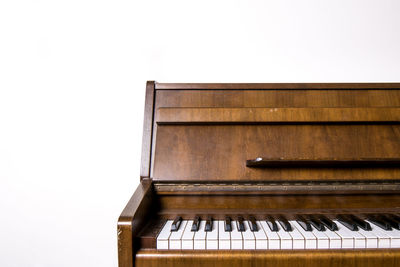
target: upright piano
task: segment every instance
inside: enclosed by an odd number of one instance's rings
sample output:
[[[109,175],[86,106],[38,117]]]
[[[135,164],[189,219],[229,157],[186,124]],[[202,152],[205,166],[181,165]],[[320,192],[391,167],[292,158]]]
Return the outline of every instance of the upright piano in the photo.
[[[255,266],[340,266],[385,267],[400,266],[400,83],[301,83],[236,84],[158,83],[149,81],[146,91],[140,183],[118,220],[118,254],[120,267],[145,266],[163,267],[206,266],[226,267]]]

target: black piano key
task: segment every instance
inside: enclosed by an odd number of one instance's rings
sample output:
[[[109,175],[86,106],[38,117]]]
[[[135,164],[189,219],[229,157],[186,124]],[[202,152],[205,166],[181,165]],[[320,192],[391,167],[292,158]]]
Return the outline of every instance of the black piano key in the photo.
[[[385,221],[384,221],[379,217],[375,215],[368,215],[367,218],[370,222],[379,227],[387,231],[391,231],[392,229],[392,227]]]
[[[181,224],[182,219],[181,216],[177,216],[174,220],[171,226],[171,231],[178,231]]]
[[[361,219],[354,215],[349,215],[349,218],[360,228],[366,231],[371,231],[372,229],[369,223],[368,222]]]
[[[391,218],[400,224],[400,216],[399,216],[395,214],[387,214],[386,216],[390,217]]]
[[[283,216],[279,216],[278,221],[279,223],[286,232],[291,232],[292,230],[292,228],[290,224],[287,219]]]
[[[212,231],[212,224],[213,226],[212,222],[213,220],[211,216],[209,216],[206,221],[205,230],[207,232],[208,232]]]
[[[356,223],[351,220],[348,216],[344,215],[338,215],[337,218],[338,221],[347,228],[352,231],[358,231],[358,228]]]
[[[330,219],[323,215],[319,215],[318,218],[320,222],[330,230],[333,231],[337,231],[338,229],[337,224]]]
[[[312,231],[311,225],[308,220],[304,217],[300,215],[298,215],[296,219],[297,223],[306,231]]]
[[[191,226],[191,231],[196,232],[198,231],[200,222],[200,217],[198,216],[196,216],[193,221],[192,228]]]
[[[278,231],[278,227],[276,223],[274,218],[271,216],[267,216],[266,221],[267,224],[271,231],[277,232]]]
[[[307,217],[311,225],[314,226],[315,229],[319,231],[324,231],[326,230],[325,227],[320,220],[319,221],[316,217],[312,216],[309,216]]]
[[[226,216],[225,219],[225,226],[224,224],[225,228],[226,233],[227,232],[231,232],[232,230],[231,222],[231,218],[228,216]]]
[[[237,227],[238,231],[242,232],[245,231],[244,220],[242,216],[238,216],[237,223]]]
[[[250,230],[253,232],[257,232],[258,230],[258,228],[255,217],[254,216],[250,216],[249,219],[250,224],[249,222]]]
[[[400,230],[400,218],[397,220],[396,218],[391,216],[391,214],[386,214],[381,216],[383,217],[382,218],[388,223],[389,223],[390,226],[395,229]]]

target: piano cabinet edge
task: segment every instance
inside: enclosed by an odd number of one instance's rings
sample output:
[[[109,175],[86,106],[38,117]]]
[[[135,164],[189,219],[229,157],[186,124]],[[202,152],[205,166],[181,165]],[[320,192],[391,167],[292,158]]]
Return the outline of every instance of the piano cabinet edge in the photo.
[[[135,238],[146,223],[147,219],[150,215],[151,207],[153,204],[153,193],[151,180],[147,179],[143,179],[132,196],[122,212],[118,220],[117,227],[118,249],[118,257],[119,267],[134,267],[134,253],[141,247],[134,242]]]
[[[380,266],[391,267],[400,266],[400,249],[378,249],[348,250],[293,250],[283,251],[284,250],[259,251],[162,251],[151,249],[142,249],[137,252],[135,262],[135,266],[140,267],[142,266],[155,267],[161,266],[166,267],[179,267],[190,266],[207,267],[212,266],[217,267],[266,266],[293,267],[291,266],[302,267],[332,266],[351,267],[355,266],[364,267],[373,267]]]

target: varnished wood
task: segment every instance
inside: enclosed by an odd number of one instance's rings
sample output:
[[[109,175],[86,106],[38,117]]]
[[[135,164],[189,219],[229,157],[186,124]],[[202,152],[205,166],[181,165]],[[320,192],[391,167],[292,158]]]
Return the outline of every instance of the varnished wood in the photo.
[[[305,159],[328,158],[346,159],[351,158],[400,158],[400,125],[209,125],[193,125],[189,126],[181,125],[165,125],[158,128],[153,176],[153,180],[182,181],[237,181],[290,180],[347,180],[398,179],[400,175],[400,168],[281,168],[263,169],[246,167],[246,160],[261,156],[271,158],[300,158]]]
[[[211,124],[234,123],[239,124],[262,123],[280,123],[284,124],[293,123],[349,123],[353,122],[376,123],[400,122],[400,108],[158,108],[156,115],[156,120],[157,124]]]
[[[119,217],[117,226],[118,240],[118,257],[119,267],[133,267],[134,259],[134,252],[140,248],[138,244],[134,244],[134,238],[143,228],[147,222],[146,221],[151,215],[149,212],[149,208],[153,206],[152,185],[150,180],[142,180],[140,184]]]
[[[211,90],[220,89],[235,89],[239,90],[248,89],[258,89],[262,90],[273,89],[400,89],[400,83],[229,83],[231,84],[223,83],[156,83],[156,89],[160,90],[181,89],[189,90],[198,89],[207,89]]]
[[[138,238],[136,238],[136,239],[140,246],[140,248],[156,248],[156,239],[162,228],[165,224],[166,220],[165,218],[159,217],[156,216],[148,222],[146,226],[144,226],[143,230],[138,234]]]
[[[354,90],[350,89],[346,90],[323,90],[319,89],[317,90],[220,90],[162,90],[156,91],[157,97],[155,108],[212,108],[280,108],[341,108],[382,107],[400,107],[400,90],[376,90],[372,89],[364,90]]]
[[[370,249],[368,250],[301,250],[279,251],[216,251],[170,251],[142,250],[138,252],[135,263],[137,267],[184,267],[188,266],[209,267],[241,267],[245,266],[266,267],[274,266],[275,267],[318,267],[322,266],[327,267],[355,267],[400,266],[400,249]]]
[[[192,196],[188,195],[184,196],[180,195],[165,195],[159,197],[160,210],[160,214],[172,214],[179,210],[186,214],[193,214],[197,212],[218,214],[240,212],[245,214],[249,213],[258,213],[286,211],[307,210],[312,213],[316,210],[324,210],[328,213],[335,213],[334,210],[374,210],[386,208],[393,210],[400,207],[400,195],[396,193],[391,194],[379,195],[375,194],[363,195],[291,195],[289,192],[281,195],[231,195],[227,194],[223,196],[213,195]]]
[[[154,114],[154,109],[155,85],[155,81],[148,81],[146,85],[146,95],[145,104],[144,117],[143,126],[142,145],[141,162],[141,166],[140,173],[141,179],[150,176],[151,149],[151,143],[152,139],[153,127],[152,123]]]

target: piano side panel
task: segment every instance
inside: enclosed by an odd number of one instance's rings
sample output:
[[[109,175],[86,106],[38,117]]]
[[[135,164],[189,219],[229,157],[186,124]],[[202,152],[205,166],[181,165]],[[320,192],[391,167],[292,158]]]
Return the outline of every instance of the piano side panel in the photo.
[[[252,168],[246,167],[246,160],[262,157],[269,158],[316,159],[326,158],[347,159],[370,158],[400,158],[400,125],[162,125],[158,125],[153,178],[157,180],[184,181],[202,181],[206,180],[226,181],[305,180],[357,180],[380,179],[400,179],[400,168]]]
[[[136,254],[135,267],[184,267],[188,266],[209,267],[241,267],[245,266],[262,267],[278,266],[281,267],[317,267],[321,266],[330,267],[338,266],[345,267],[374,267],[378,266],[393,267],[400,266],[400,249],[381,249],[379,250],[372,249],[368,250],[313,250],[301,251],[297,250],[285,251],[225,251],[174,251],[141,250]]]
[[[149,217],[151,217],[154,208],[152,187],[151,180],[143,179],[139,185],[119,217],[117,226],[118,248],[118,261],[119,267],[133,267],[134,259],[134,253],[140,248],[139,244],[134,242],[134,238],[142,229],[145,225]]]

